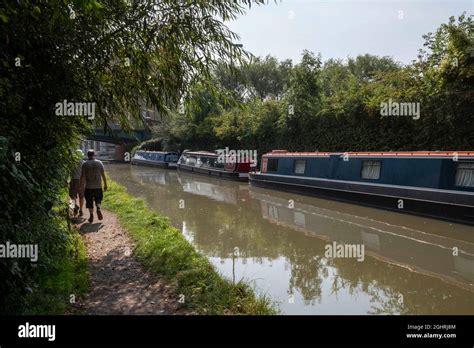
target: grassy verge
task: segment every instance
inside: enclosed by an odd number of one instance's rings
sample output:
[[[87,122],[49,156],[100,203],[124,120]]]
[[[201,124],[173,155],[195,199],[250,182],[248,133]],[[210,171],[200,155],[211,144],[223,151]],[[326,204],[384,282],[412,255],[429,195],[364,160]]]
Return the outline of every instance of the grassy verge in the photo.
[[[81,296],[86,293],[89,287],[89,280],[86,248],[76,228],[71,225],[71,232],[69,233],[66,226],[63,226],[68,239],[66,246],[66,252],[55,260],[51,265],[47,273],[39,275],[37,285],[27,297],[26,300],[27,305],[23,314],[30,315],[60,315],[65,313],[69,308],[72,301],[71,294],[76,300]]]
[[[165,276],[170,281],[175,282],[178,294],[183,294],[185,298],[185,305],[202,314],[238,314],[255,315],[274,314],[278,312],[267,297],[257,297],[252,289],[246,284],[242,282],[234,284],[220,275],[206,257],[196,252],[192,245],[182,236],[181,232],[172,226],[168,219],[148,209],[143,200],[131,197],[122,186],[109,179],[109,189],[105,195],[103,206],[117,215],[121,224],[129,233],[135,243],[135,254],[138,260],[148,268]]]

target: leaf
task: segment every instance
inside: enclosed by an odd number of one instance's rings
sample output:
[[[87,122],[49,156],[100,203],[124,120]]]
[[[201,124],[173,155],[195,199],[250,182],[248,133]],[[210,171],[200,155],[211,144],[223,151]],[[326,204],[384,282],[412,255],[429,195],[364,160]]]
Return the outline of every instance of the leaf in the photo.
[[[0,14],[0,19],[1,19],[3,23],[8,23],[9,19],[5,14],[1,13]]]

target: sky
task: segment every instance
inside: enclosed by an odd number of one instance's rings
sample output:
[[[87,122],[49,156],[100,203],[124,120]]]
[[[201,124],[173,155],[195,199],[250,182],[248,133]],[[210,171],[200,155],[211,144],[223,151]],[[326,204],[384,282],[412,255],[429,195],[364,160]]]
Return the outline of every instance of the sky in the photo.
[[[418,50],[423,47],[424,40],[421,35],[434,31],[443,23],[448,22],[450,16],[459,17],[464,11],[468,15],[474,15],[474,0],[324,0],[269,0],[267,5],[252,6],[246,14],[227,24],[231,30],[238,34],[245,49],[258,56],[272,55],[281,60],[289,58],[295,62],[299,61],[304,48],[317,54],[321,53],[323,60],[331,58],[345,58],[367,53],[382,56],[390,56],[401,63],[408,64],[417,58]]]

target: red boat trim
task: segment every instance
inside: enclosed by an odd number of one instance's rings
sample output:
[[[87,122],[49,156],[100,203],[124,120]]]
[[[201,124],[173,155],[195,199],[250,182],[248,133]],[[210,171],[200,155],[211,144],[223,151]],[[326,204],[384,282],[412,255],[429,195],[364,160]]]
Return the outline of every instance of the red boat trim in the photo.
[[[324,157],[328,157],[332,155],[344,156],[345,155],[350,156],[381,157],[398,157],[396,156],[406,157],[474,157],[474,151],[442,151],[424,151],[402,152],[283,152],[281,149],[276,152],[272,152],[264,154],[263,156],[270,157],[304,156],[309,157],[313,156]]]

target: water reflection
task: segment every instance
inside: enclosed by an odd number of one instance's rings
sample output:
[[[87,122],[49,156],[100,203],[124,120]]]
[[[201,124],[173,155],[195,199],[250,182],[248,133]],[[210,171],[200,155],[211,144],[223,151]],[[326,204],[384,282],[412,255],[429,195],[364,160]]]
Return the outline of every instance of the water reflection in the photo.
[[[279,302],[283,313],[300,314],[363,314],[367,313],[446,314],[474,314],[474,231],[472,227],[341,203],[267,190],[251,188],[245,184],[154,168],[113,165],[107,168],[113,178],[124,184],[133,195],[143,197],[151,207],[167,215],[200,252],[206,255],[226,277],[249,280],[262,293],[266,293]],[[332,242],[365,245],[366,257],[362,263],[352,258],[325,258],[325,245]],[[231,254],[238,249],[238,256],[234,261]],[[453,248],[457,251],[458,256],[453,256]]]
[[[260,201],[262,216],[273,224],[281,224],[315,237],[347,244],[363,244],[367,254],[384,261],[406,267],[421,273],[439,276],[446,281],[471,286],[474,281],[474,243],[431,234],[423,231],[368,218],[299,203],[290,204],[285,199],[252,191],[251,196]]]

